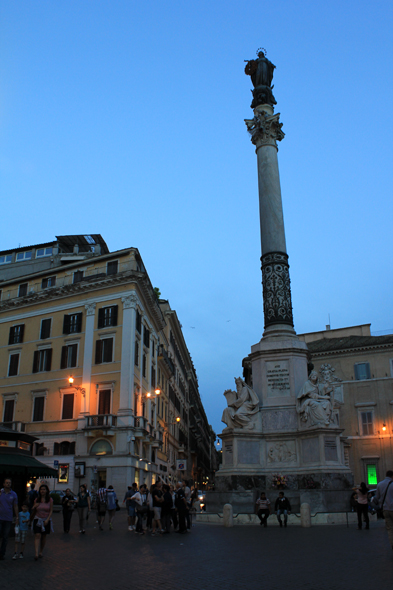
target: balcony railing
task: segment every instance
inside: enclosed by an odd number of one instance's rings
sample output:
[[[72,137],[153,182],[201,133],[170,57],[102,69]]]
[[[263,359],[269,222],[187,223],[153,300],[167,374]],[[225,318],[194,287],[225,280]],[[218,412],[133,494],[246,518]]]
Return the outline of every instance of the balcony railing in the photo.
[[[134,418],[134,424],[135,428],[139,428],[144,430],[147,431],[147,427],[148,423],[147,418],[146,418],[142,416],[138,416]]]
[[[25,432],[25,423],[17,421],[12,421],[14,422],[4,422],[0,423],[0,426],[19,432]]]
[[[94,415],[86,416],[86,424],[85,428],[109,428],[117,426],[117,416],[110,414],[106,414],[104,415]]]
[[[173,375],[175,372],[175,367],[173,362],[168,355],[162,344],[160,344],[158,354],[158,358],[161,358],[165,363]]]

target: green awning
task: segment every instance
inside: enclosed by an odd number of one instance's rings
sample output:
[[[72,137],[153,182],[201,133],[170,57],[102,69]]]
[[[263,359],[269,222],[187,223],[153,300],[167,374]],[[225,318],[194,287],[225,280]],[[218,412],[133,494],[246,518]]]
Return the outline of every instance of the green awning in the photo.
[[[0,453],[0,473],[15,474],[23,474],[23,473],[32,478],[41,476],[54,477],[58,477],[58,471],[48,466],[31,456],[14,453]]]

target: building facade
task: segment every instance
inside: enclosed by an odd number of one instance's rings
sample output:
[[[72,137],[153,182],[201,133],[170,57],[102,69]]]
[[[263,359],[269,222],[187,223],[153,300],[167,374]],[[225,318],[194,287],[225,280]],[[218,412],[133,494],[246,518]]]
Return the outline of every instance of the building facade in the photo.
[[[149,484],[158,477],[169,483],[180,477],[192,478],[196,472],[202,482],[211,477],[212,465],[207,460],[215,439],[201,404],[195,371],[176,314],[165,300],[160,300],[151,283],[138,250],[129,248],[111,253],[99,234],[84,236],[59,236],[54,242],[0,252],[0,418],[3,424],[36,436],[35,453],[42,461],[59,469],[57,489],[74,488],[83,481],[91,488],[111,484],[119,490],[134,481]],[[204,444],[192,447],[190,427],[194,425]],[[200,400],[191,408],[190,398]]]
[[[393,334],[380,336],[371,336],[370,324],[298,335],[307,343],[310,354],[310,361],[324,382],[329,380],[334,386],[336,403],[340,404],[340,425],[346,438],[345,451],[348,464],[354,475],[356,484],[364,481],[370,486],[374,486],[385,477],[386,470],[393,469],[393,450],[392,446],[393,426]]]

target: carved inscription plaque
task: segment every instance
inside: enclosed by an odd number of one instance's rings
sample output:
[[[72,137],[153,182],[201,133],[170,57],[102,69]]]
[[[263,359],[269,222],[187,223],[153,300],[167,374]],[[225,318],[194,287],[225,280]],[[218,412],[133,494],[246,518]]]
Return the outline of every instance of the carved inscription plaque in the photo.
[[[233,463],[233,446],[232,442],[225,442],[224,447],[224,461],[226,465],[232,465]]]
[[[277,397],[290,396],[290,386],[289,365],[288,361],[277,361],[270,362],[266,362],[267,392],[269,397]]]
[[[324,441],[325,455],[325,460],[328,461],[337,461],[338,459],[337,445],[336,438],[334,437],[330,437],[326,436]]]

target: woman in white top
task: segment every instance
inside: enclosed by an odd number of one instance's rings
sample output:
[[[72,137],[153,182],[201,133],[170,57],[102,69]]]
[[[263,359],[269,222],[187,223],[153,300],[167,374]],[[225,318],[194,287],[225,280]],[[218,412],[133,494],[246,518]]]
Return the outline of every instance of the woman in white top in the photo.
[[[143,519],[146,515],[148,510],[146,485],[142,484],[139,491],[131,497],[131,500],[135,500],[136,504],[137,521],[136,526],[135,533],[144,534],[143,527]]]
[[[358,525],[358,529],[361,530],[362,528],[362,514],[366,524],[365,528],[369,529],[368,501],[368,497],[367,495],[369,490],[364,482],[361,482],[360,486],[353,488],[357,494],[357,505]]]

